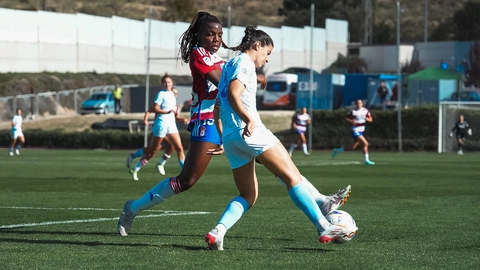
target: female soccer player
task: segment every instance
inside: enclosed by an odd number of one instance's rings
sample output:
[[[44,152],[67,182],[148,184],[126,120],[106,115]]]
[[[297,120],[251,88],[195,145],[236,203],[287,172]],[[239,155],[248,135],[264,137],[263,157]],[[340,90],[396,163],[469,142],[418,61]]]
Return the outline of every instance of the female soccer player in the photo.
[[[222,66],[225,62],[216,53],[221,46],[226,47],[222,40],[223,30],[218,18],[206,12],[198,12],[189,27],[182,35],[180,53],[183,61],[190,64],[191,73],[193,77],[191,119],[189,126],[190,133],[191,131],[189,150],[187,154],[184,167],[178,176],[167,178],[159,183],[137,200],[130,200],[125,203],[123,211],[119,219],[117,229],[122,236],[127,236],[133,220],[141,211],[152,207],[161,203],[170,197],[190,189],[200,178],[205,171],[213,155],[223,153],[223,146],[219,133],[223,127],[221,121],[215,122],[214,114],[218,114],[218,110],[215,106],[218,91],[217,86],[220,80]],[[313,185],[308,182],[310,191],[315,198],[319,209],[324,212],[336,209],[345,203],[350,193],[351,186],[338,190],[335,194],[328,196],[319,193]]]
[[[267,33],[247,25],[244,36],[240,45],[231,49],[235,51],[241,51],[241,54],[228,61],[223,67],[219,90],[220,117],[223,126],[222,131],[222,139],[227,157],[233,172],[233,177],[240,195],[236,197],[230,202],[215,228],[205,235],[205,239],[210,249],[223,250],[223,240],[226,233],[256,201],[258,194],[258,185],[255,170],[255,158],[265,167],[284,182],[291,198],[317,228],[320,243],[330,242],[344,234],[342,227],[330,224],[322,214],[301,175],[289,156],[285,148],[275,136],[263,124],[257,111],[255,103],[257,84],[255,68],[259,68],[268,62],[268,57],[273,49],[273,41]]]
[[[307,108],[303,107],[301,111],[296,113],[295,114],[292,119],[292,126],[296,135],[296,142],[292,143],[289,149],[289,155],[292,156],[293,152],[298,145],[302,145],[302,149],[304,153],[306,156],[310,155],[307,148],[306,141],[305,133],[307,129],[307,125],[309,125],[311,120],[310,116],[307,112]]]
[[[22,123],[23,119],[22,116],[22,112],[20,108],[16,108],[16,114],[13,118],[11,123],[12,127],[11,132],[11,146],[9,150],[9,155],[12,156],[14,155],[14,148],[15,150],[15,154],[20,155],[20,150],[25,141],[24,135],[22,131]]]
[[[357,146],[361,143],[363,144],[363,151],[365,163],[367,165],[374,165],[374,162],[370,161],[369,156],[368,148],[369,144],[364,136],[365,126],[366,122],[372,122],[373,118],[370,112],[367,108],[363,107],[363,101],[360,99],[356,101],[356,108],[350,111],[346,119],[346,120],[352,124],[351,134],[353,139],[353,143],[352,146],[348,147],[347,150],[355,150]],[[346,150],[345,147],[334,148],[332,155],[333,160],[337,154]]]
[[[459,121],[455,124],[450,133],[450,137],[453,137],[453,132],[457,131],[456,132],[456,138],[458,145],[458,155],[463,155],[463,146],[465,141],[466,129],[468,134],[468,135],[472,135],[472,131],[468,123],[464,120],[464,117],[461,113],[459,116]]]
[[[165,149],[165,150],[160,160],[157,164],[157,170],[158,170],[160,174],[165,175],[165,170],[164,166],[168,160],[175,149],[174,148],[171,143],[166,140],[165,139],[163,146],[161,147]],[[179,113],[178,106],[176,106],[175,118],[176,122],[186,124],[190,123],[188,119],[182,117]],[[174,95],[176,99],[178,95],[178,89],[174,87],[172,87],[172,91]],[[181,169],[184,165],[184,159],[179,159],[182,157],[178,156]]]
[[[145,125],[148,125],[148,118],[150,113],[156,113],[154,123],[152,130],[152,139],[150,145],[145,148],[141,148],[135,152],[128,155],[126,163],[127,167],[130,167],[132,160],[138,157],[141,157],[133,169],[129,171],[134,180],[138,180],[137,174],[140,169],[147,164],[150,159],[160,150],[162,142],[166,137],[169,143],[172,145],[179,155],[179,160],[181,161],[185,159],[183,148],[176,124],[175,120],[176,106],[176,99],[172,90],[173,82],[167,73],[162,78],[164,89],[158,92],[155,98],[154,105],[145,113],[144,118]]]

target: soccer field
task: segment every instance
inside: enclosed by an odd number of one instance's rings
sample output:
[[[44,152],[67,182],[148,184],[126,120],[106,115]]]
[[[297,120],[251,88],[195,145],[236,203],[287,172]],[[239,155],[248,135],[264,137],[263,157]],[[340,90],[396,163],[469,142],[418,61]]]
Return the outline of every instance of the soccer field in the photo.
[[[307,158],[300,151],[294,152],[293,159],[302,173],[325,195],[349,184],[353,186],[349,201],[341,209],[350,213],[356,220],[359,229],[354,239],[346,244],[320,244],[314,227],[289,198],[285,188],[261,165],[256,166],[259,183],[259,200],[227,234],[224,241],[225,252],[206,250],[204,235],[214,226],[229,201],[237,194],[226,156],[215,157],[204,175],[192,189],[140,214],[134,221],[128,237],[122,237],[117,234],[116,225],[125,200],[138,198],[163,179],[154,166],[160,155],[151,160],[138,174],[140,181],[133,181],[125,166],[126,151],[72,150],[23,150],[20,156],[8,157],[6,149],[0,160],[0,261],[3,269],[346,269],[477,269],[480,265],[480,202],[480,153],[465,153],[464,157],[453,154],[371,152],[370,157],[377,165],[365,167],[360,151],[339,154],[335,160],[330,160],[330,152],[314,152]],[[166,166],[167,176],[175,176],[180,170],[174,154]]]

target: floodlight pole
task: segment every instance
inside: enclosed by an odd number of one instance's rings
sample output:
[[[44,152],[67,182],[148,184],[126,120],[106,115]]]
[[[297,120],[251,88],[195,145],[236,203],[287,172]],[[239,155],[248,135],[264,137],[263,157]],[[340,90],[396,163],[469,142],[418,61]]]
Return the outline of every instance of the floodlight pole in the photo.
[[[313,122],[313,35],[314,21],[314,17],[315,5],[311,3],[311,16],[310,37],[310,80],[309,84],[310,92],[310,118],[311,116],[309,127],[308,149],[312,150]]]
[[[397,56],[397,101],[398,105],[397,109],[398,127],[398,144],[399,152],[402,152],[403,147],[402,146],[402,84],[400,60],[400,16],[401,10],[399,1],[397,1]]]
[[[148,29],[147,40],[147,49],[146,70],[146,79],[145,100],[145,113],[149,108],[149,92],[150,76],[149,71],[150,67],[149,62],[150,64],[150,47],[151,29],[152,13],[152,9],[150,6],[149,11]],[[148,131],[149,129],[148,125],[145,125],[144,142],[144,147],[148,147]]]

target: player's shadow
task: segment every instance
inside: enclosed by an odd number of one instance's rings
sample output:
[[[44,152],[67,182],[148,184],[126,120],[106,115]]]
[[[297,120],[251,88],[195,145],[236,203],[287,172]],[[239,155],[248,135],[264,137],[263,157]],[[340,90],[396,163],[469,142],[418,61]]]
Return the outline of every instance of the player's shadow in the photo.
[[[154,247],[158,247],[158,245],[149,244],[129,243],[110,243],[95,241],[76,241],[54,240],[44,240],[24,239],[2,238],[0,238],[1,241],[5,243],[13,243],[36,244],[54,244],[69,245],[92,246],[126,246],[133,247],[131,246],[142,247],[147,247],[149,246]]]

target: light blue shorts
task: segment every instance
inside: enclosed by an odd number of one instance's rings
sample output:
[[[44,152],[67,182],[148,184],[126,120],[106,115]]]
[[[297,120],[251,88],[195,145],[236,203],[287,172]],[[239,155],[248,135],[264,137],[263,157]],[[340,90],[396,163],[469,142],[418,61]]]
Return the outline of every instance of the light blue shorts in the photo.
[[[242,138],[243,129],[231,133],[223,137],[223,143],[226,155],[229,161],[231,168],[233,169],[241,167],[245,165],[270,148],[279,142],[278,138],[268,129],[264,126],[260,126],[255,128],[251,137]]]
[[[152,128],[152,132],[153,136],[157,137],[162,138],[166,137],[167,134],[170,134],[179,133],[178,129],[176,125],[177,124],[171,124],[167,125],[154,125]]]

